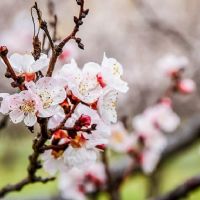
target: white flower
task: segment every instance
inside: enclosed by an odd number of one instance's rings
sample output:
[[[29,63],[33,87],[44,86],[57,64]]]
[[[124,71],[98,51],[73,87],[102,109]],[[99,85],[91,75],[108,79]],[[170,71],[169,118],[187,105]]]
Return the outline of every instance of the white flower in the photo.
[[[122,123],[123,122],[119,122],[116,124],[112,125],[111,130],[111,135],[109,141],[109,147],[113,150],[117,152],[124,153],[128,151],[133,145],[134,143],[134,139],[132,134],[129,134]]]
[[[49,150],[45,151],[41,156],[42,161],[43,159],[43,169],[48,173],[53,176],[54,175],[55,175],[57,171],[66,171],[68,170],[66,166],[65,167],[63,157],[62,155],[57,157],[54,156],[52,152],[52,150]]]
[[[41,117],[49,117],[54,115],[56,110],[58,109],[60,103],[61,103],[65,100],[66,96],[66,92],[62,84],[57,80],[53,78],[49,77],[44,77],[40,79],[35,83],[33,82],[32,81],[27,83],[26,86],[31,92],[39,96],[42,102],[43,106],[44,107],[40,110],[39,111],[38,116]]]
[[[59,188],[61,192],[61,196],[65,199],[78,200],[85,200],[87,199],[85,194],[84,191],[82,191],[81,187],[80,187],[83,181],[84,177],[84,172],[76,168],[73,168],[67,172],[63,173],[59,176]]]
[[[86,168],[95,162],[97,158],[97,151],[94,149],[88,149],[83,147],[79,148],[74,148],[71,146],[70,146],[65,150],[64,155],[64,160],[65,164],[71,168],[73,167],[82,168],[82,169]]]
[[[158,131],[155,127],[151,120],[145,115],[143,114],[141,114],[134,117],[133,122],[133,126],[135,131],[140,134],[144,135],[146,138],[146,136],[150,136],[158,133]]]
[[[87,166],[89,164],[87,163],[92,163],[96,161],[98,151],[97,147],[108,143],[108,139],[110,132],[110,130],[108,126],[102,122],[97,112],[97,111],[94,110],[82,104],[79,104],[72,115],[71,118],[66,121],[65,126],[68,127],[78,127],[78,130],[80,130],[74,138],[71,138],[71,141],[69,147],[65,150],[64,155],[64,160],[67,165],[71,167],[75,167],[74,166],[83,168]],[[93,128],[91,127],[95,126],[94,130],[91,130],[91,133],[87,133],[81,130],[82,129]]]
[[[38,60],[35,61],[32,55],[27,55],[29,54],[21,55],[16,53],[12,55],[11,55],[10,59],[9,59],[12,66],[15,71],[20,74],[24,74],[25,76],[25,77],[29,75],[29,76],[32,75],[34,76],[34,73],[39,71],[43,69],[48,66],[49,60],[47,57],[47,55],[43,54],[41,56]],[[30,81],[29,79],[28,81]]]
[[[156,129],[167,132],[172,132],[177,128],[180,123],[180,119],[178,115],[173,111],[170,105],[164,102],[162,103],[162,102],[145,110],[143,114],[136,116],[133,121],[133,125],[136,130],[136,131],[143,132],[152,132],[156,131]]]
[[[128,90],[129,89],[127,84],[125,81],[121,80],[121,76],[123,75],[123,68],[122,66],[116,59],[112,58],[107,58],[105,54],[104,55],[103,60],[101,66],[101,70],[99,74],[100,82],[101,82],[107,86],[108,86],[120,92],[126,93]],[[102,76],[102,81],[101,79]]]
[[[117,98],[118,94],[117,91],[109,89],[105,89],[103,95],[99,98],[97,106],[98,111],[103,120],[107,123],[112,123],[110,122],[116,123],[117,121],[117,114],[116,110],[117,102]]]
[[[159,60],[157,64],[162,74],[171,76],[172,75],[175,73],[176,73],[180,70],[185,68],[189,63],[188,59],[185,57],[181,56],[179,57],[172,54],[168,54],[170,55],[167,55]]]
[[[22,91],[18,94],[16,94],[8,96],[6,95],[1,104],[1,112],[4,114],[8,113],[13,123],[18,123],[22,121],[28,126],[32,126],[36,123],[37,119],[36,115],[39,109],[40,110],[42,106],[40,99],[40,98],[26,90],[24,91]]]
[[[61,192],[62,197],[67,199],[71,199],[78,200],[86,199],[86,194],[89,193],[95,192],[97,190],[101,187],[103,187],[106,181],[106,178],[104,166],[101,162],[97,162],[97,163],[90,165],[84,170],[82,170],[75,168],[72,169],[67,172],[61,174],[59,178],[59,188]]]
[[[74,111],[74,112],[70,118],[66,121],[65,126],[68,127],[73,127],[77,121],[78,119],[79,121],[82,117],[83,116],[88,117],[89,125],[87,128],[94,124],[96,125],[95,130],[92,131],[92,134],[88,134],[92,137],[92,135],[98,135],[102,137],[109,137],[110,135],[110,129],[101,119],[96,110],[94,110],[87,106],[80,103],[76,108]],[[88,123],[87,121],[83,121],[86,123]],[[88,135],[87,137],[89,137]],[[98,134],[95,134],[96,133]]]
[[[98,72],[100,67],[98,64],[94,63],[89,63],[85,64],[82,70],[82,71],[79,69],[75,61],[75,60],[72,59],[70,64],[67,64],[62,67],[54,76],[54,77],[59,78],[65,81],[66,85],[67,85],[69,90],[71,90],[74,96],[86,103],[94,103],[99,97],[101,95],[102,89],[97,80],[96,76]]]
[[[161,103],[156,105],[155,106],[148,109],[147,109],[145,113],[150,120],[162,130],[166,132],[173,132],[177,128],[180,123],[180,119],[178,115],[172,110],[171,106],[164,104]]]

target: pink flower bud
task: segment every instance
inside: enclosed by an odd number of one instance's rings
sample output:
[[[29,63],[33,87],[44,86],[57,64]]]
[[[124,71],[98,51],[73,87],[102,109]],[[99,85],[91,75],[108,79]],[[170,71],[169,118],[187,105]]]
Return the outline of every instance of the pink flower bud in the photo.
[[[178,89],[181,93],[185,94],[189,94],[191,93],[196,89],[196,85],[194,81],[190,79],[184,79],[180,81],[178,85]]]
[[[81,116],[78,121],[79,121],[80,126],[84,126],[87,127],[91,125],[91,117],[87,115],[81,115]]]

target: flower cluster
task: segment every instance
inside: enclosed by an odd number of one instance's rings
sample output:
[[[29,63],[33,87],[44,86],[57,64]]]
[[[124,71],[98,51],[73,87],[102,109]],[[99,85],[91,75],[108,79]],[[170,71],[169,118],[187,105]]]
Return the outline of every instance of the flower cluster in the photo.
[[[154,170],[162,152],[165,148],[167,143],[167,140],[164,134],[165,133],[169,133],[174,131],[178,126],[180,122],[180,120],[176,113],[173,112],[170,101],[169,99],[163,99],[157,104],[151,107],[146,109],[143,113],[137,116],[133,119],[133,125],[137,138],[139,145],[139,150],[141,155],[140,158],[141,165],[145,173],[150,173]]]
[[[146,174],[153,172],[159,160],[161,155],[167,144],[167,140],[166,133],[171,133],[177,128],[180,123],[180,119],[178,115],[173,111],[172,106],[172,101],[171,97],[174,92],[181,94],[188,94],[194,91],[196,87],[194,82],[190,79],[183,78],[183,73],[189,63],[186,57],[177,57],[173,55],[167,55],[158,62],[158,65],[161,76],[165,76],[170,78],[171,84],[162,98],[154,105],[148,108],[141,114],[136,116],[133,120],[134,133],[137,143],[133,144],[133,148],[129,150],[129,153],[134,156],[141,166],[143,170]]]
[[[10,95],[5,93],[1,93],[2,100],[0,110],[1,113],[9,115],[12,122],[17,123],[24,121],[25,125],[29,127],[34,126],[39,119],[44,118],[48,120],[48,124],[49,136],[51,137],[49,145],[44,146],[42,158],[44,161],[44,169],[51,174],[55,174],[59,170],[76,167],[84,168],[97,159],[98,153],[108,142],[110,135],[110,124],[117,121],[116,105],[118,92],[127,92],[128,88],[127,83],[122,80],[123,70],[122,66],[115,59],[104,57],[101,65],[92,62],[85,64],[82,70],[77,66],[76,62],[72,58],[71,63],[65,65],[60,69],[54,73],[52,77],[45,77],[41,76],[42,72],[48,66],[49,60],[46,55],[42,55],[36,62],[31,55],[24,55],[14,54],[8,59],[18,77],[22,79],[20,87],[21,91],[18,93]]]

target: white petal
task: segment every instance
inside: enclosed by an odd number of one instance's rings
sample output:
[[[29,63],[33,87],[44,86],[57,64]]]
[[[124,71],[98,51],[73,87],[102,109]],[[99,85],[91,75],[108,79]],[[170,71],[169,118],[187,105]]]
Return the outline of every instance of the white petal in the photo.
[[[65,150],[64,155],[64,160],[65,164],[66,164],[70,167],[75,167],[79,168],[79,167],[84,169],[84,168],[88,167],[88,166],[96,161],[97,157],[97,155],[95,151],[91,149],[91,150],[83,148],[75,148],[69,147]]]
[[[58,106],[56,105],[54,106],[52,106],[48,108],[40,110],[38,114],[38,116],[43,118],[50,117],[54,115]]]
[[[9,115],[13,123],[17,124],[17,123],[21,122],[24,118],[24,113],[22,111],[18,110],[14,110],[12,111],[11,111]]]
[[[34,115],[36,114],[30,113],[29,112],[27,116],[25,116],[24,121],[25,125],[30,126],[28,127],[34,126],[34,125],[37,121],[37,117]]]
[[[46,55],[42,54],[44,55],[40,57],[41,58],[36,61],[31,65],[32,71],[33,72],[37,72],[48,66],[49,62],[49,60]]]
[[[34,59],[32,55],[25,54],[24,56],[23,54],[22,60],[23,64],[22,62],[22,68],[24,72],[32,72],[31,67],[31,66],[34,62]]]
[[[22,65],[23,66],[22,64],[23,60],[23,56],[19,54],[16,53],[12,55],[11,56],[9,60],[10,60],[10,63],[16,72],[21,73],[23,73]]]
[[[99,64],[92,62],[88,62],[90,63],[86,63],[83,68],[82,72],[85,74],[90,74],[92,77],[92,75],[95,76],[99,73],[101,68]]]

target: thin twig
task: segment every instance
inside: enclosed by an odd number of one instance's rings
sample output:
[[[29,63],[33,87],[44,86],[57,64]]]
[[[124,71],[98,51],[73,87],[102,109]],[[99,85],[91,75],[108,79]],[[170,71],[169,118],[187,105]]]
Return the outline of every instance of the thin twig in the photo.
[[[84,49],[84,45],[81,43],[81,39],[80,38],[76,38],[76,35],[79,30],[79,28],[83,23],[83,18],[85,18],[89,11],[89,9],[84,10],[84,0],[76,0],[78,5],[80,6],[79,13],[78,17],[75,16],[74,19],[75,25],[73,30],[70,35],[69,35],[61,41],[59,45],[55,47],[55,50],[53,52],[49,65],[49,67],[47,72],[47,76],[51,77],[54,70],[55,64],[59,55],[62,53],[62,50],[65,45],[69,40],[74,39],[77,43],[79,47],[79,48]]]
[[[25,86],[21,84],[24,82],[24,79],[21,77],[20,76],[18,77],[13,69],[7,56],[8,52],[8,50],[6,46],[1,46],[0,49],[0,56],[2,59],[7,68],[7,71],[5,75],[7,78],[11,78],[15,81],[11,83],[12,87],[19,87],[20,90],[22,90],[26,87]]]
[[[54,50],[54,44],[49,32],[47,24],[47,22],[42,19],[41,11],[40,11],[38,7],[37,2],[35,2],[35,5],[31,8],[34,8],[36,11],[38,18],[39,23],[39,27],[44,31],[49,41],[50,45],[52,49],[53,52]]]

